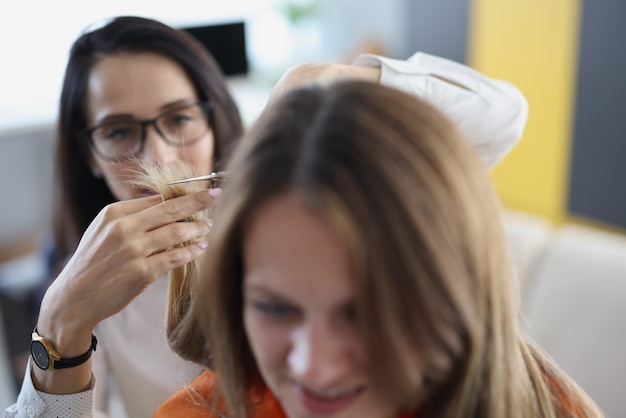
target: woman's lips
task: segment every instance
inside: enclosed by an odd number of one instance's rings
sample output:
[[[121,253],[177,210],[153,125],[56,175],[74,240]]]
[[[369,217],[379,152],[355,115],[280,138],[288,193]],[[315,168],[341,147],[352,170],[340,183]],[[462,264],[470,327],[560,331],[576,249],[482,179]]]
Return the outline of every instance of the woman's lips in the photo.
[[[362,387],[358,387],[347,389],[327,390],[323,391],[319,390],[314,390],[298,384],[294,383],[293,387],[300,402],[305,408],[314,413],[324,415],[331,415],[339,412],[353,402],[364,390]]]

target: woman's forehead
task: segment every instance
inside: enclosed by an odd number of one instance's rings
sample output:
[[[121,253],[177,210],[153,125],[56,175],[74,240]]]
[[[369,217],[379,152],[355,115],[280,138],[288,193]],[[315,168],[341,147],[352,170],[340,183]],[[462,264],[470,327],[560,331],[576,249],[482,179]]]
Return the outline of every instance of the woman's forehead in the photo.
[[[129,54],[124,53],[107,56],[94,65],[88,79],[86,99],[88,118],[92,124],[112,114],[128,114],[140,119],[152,117],[168,104],[182,100],[194,101],[198,99],[194,85],[180,65],[173,60],[162,55],[151,53]]]
[[[272,199],[262,205],[244,231],[244,285],[246,289],[266,290],[297,301],[318,297],[340,300],[351,299],[354,295],[352,272],[347,249],[341,237],[329,222],[306,206],[304,202],[292,192]]]

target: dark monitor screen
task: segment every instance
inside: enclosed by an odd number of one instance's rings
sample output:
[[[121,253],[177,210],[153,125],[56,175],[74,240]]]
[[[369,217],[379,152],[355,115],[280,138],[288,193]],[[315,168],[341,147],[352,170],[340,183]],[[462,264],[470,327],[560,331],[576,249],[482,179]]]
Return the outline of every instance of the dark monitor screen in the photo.
[[[216,24],[212,25],[183,28],[201,42],[212,54],[226,76],[232,75],[245,74],[248,72],[248,63],[246,51],[245,34],[244,22],[234,22],[236,23]]]

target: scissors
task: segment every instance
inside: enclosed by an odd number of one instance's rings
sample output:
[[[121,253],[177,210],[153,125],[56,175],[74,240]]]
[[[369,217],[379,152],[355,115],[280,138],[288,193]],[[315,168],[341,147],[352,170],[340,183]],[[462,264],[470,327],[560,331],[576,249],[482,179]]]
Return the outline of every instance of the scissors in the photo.
[[[221,171],[219,172],[214,172],[210,174],[196,177],[188,178],[168,183],[168,185],[172,185],[190,182],[197,181],[213,180],[216,181],[225,180],[227,176],[227,172]]]

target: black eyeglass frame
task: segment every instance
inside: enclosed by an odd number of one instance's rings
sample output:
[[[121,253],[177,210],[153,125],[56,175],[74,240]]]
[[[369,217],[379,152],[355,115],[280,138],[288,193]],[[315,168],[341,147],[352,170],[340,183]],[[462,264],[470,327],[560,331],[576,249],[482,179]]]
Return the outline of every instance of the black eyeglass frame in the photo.
[[[198,141],[200,137],[182,144],[174,143],[167,139],[156,123],[161,117],[177,110],[197,105],[201,107],[209,129],[213,126],[212,119],[212,106],[210,101],[189,102],[165,111],[153,118],[144,120],[133,120],[129,122],[139,124],[140,128],[140,145],[137,152],[119,157],[110,157],[102,154],[95,145],[92,134],[96,130],[112,123],[104,123],[85,129],[82,134],[88,143],[90,147],[99,157],[105,161],[122,161],[134,158],[142,153],[145,146],[147,126],[153,125],[155,130],[166,143],[172,146],[181,147],[190,145]]]

